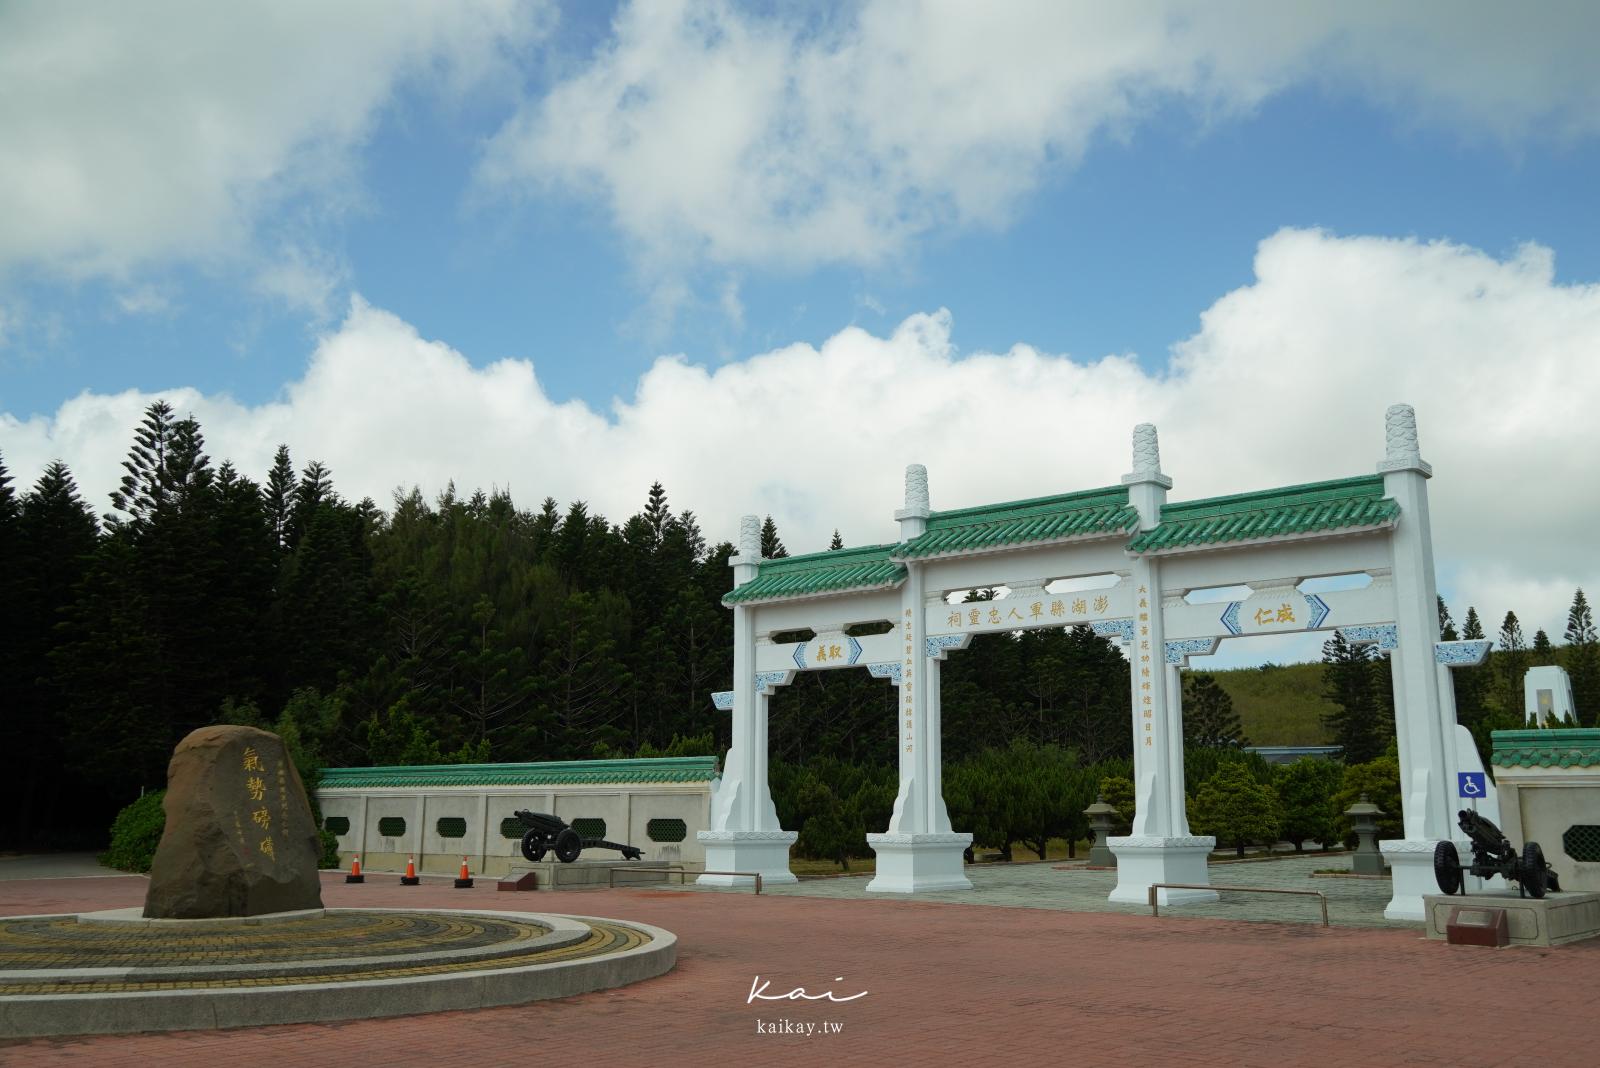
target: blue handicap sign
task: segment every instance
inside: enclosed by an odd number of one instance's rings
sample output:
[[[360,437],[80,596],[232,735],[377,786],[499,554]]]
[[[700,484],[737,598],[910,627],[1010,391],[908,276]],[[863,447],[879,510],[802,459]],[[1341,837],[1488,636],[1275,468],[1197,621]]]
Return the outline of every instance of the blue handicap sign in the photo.
[[[1458,792],[1460,797],[1470,799],[1486,797],[1487,790],[1486,772],[1458,772]]]

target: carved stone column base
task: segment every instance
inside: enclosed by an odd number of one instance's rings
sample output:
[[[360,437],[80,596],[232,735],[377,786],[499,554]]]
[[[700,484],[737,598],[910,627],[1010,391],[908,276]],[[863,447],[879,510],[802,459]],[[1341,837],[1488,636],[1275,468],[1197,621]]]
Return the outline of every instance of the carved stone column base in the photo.
[[[1215,846],[1215,838],[1207,836],[1168,837],[1146,836],[1108,837],[1106,844],[1117,859],[1118,883],[1107,900],[1147,906],[1149,889],[1153,884],[1170,883],[1209,885],[1207,859]],[[1158,891],[1158,904],[1163,906],[1215,901],[1219,898],[1212,890],[1162,889]]]
[[[963,853],[973,840],[970,833],[941,833],[899,834],[895,833],[867,834],[867,842],[876,854],[876,875],[866,888],[867,892],[890,893],[912,893],[939,890],[971,890],[972,885],[965,875]]]
[[[789,869],[789,849],[798,837],[797,832],[779,830],[769,831],[726,830],[697,832],[697,839],[705,848],[705,868],[709,871],[759,872],[764,884],[793,883],[798,880]],[[698,885],[727,887],[752,885],[755,879],[744,875],[735,876],[703,874],[696,880]]]
[[[1424,897],[1441,893],[1433,867],[1436,840],[1380,840],[1378,848],[1390,866],[1392,897],[1384,911],[1385,919],[1426,922],[1427,915]],[[1497,889],[1504,884],[1499,879],[1481,880],[1468,875],[1466,879],[1468,891]],[[1470,841],[1455,840],[1458,855],[1467,865],[1471,863]]]

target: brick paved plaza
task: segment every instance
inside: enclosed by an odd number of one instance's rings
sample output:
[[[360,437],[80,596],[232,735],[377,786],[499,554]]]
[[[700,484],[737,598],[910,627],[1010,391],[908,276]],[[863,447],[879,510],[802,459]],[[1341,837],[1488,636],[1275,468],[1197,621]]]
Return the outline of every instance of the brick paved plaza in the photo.
[[[213,1065],[242,1058],[248,1064],[458,1066],[522,1065],[555,1060],[608,1066],[753,1063],[1195,1065],[1396,1064],[1489,1065],[1523,1057],[1554,1068],[1596,1064],[1595,1016],[1600,941],[1547,950],[1450,947],[1424,941],[1417,926],[1388,929],[1302,923],[1140,915],[985,904],[984,882],[964,903],[625,888],[537,895],[497,893],[489,881],[459,892],[442,879],[403,889],[391,875],[371,874],[366,885],[346,886],[338,875],[323,876],[327,906],[558,910],[654,923],[679,934],[679,966],[663,977],[616,990],[518,1007],[334,1024],[30,1041],[0,1045],[0,1065]],[[141,877],[11,879],[0,882],[0,915],[73,912],[138,905],[146,887]],[[1039,904],[1051,904],[1056,888],[1097,875],[1038,865],[1012,869]],[[774,995],[801,986],[814,993],[869,994],[848,1003],[746,1002],[758,974]],[[795,1025],[843,1024],[840,1034],[758,1034],[786,1020]],[[802,889],[844,895],[853,881],[802,884]],[[1245,879],[1243,867],[1218,866],[1216,882]],[[1469,1045],[1470,1036],[1498,1036],[1480,1049]],[[1315,902],[1290,899],[1310,918]]]

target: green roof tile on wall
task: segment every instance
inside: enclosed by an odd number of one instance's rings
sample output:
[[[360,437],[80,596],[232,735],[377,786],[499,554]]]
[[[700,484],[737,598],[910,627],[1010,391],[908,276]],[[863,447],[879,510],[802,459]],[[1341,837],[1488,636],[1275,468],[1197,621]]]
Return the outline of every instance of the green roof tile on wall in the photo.
[[[1383,477],[1373,475],[1193,501],[1170,503],[1162,507],[1160,525],[1135,537],[1127,548],[1137,553],[1352,528],[1392,525],[1400,513],[1396,501],[1383,496]]]
[[[897,559],[914,559],[1084,537],[1112,535],[1132,531],[1137,525],[1137,514],[1128,503],[1126,488],[1110,487],[1101,489],[963,509],[932,512],[925,533],[893,547],[889,555]]]
[[[905,579],[906,568],[889,560],[889,546],[878,545],[822,552],[760,561],[755,579],[743,584],[722,599],[725,605],[812,596],[848,590],[864,590],[895,587]]]
[[[1490,764],[1499,767],[1600,767],[1600,729],[1557,728],[1551,729],[1492,731],[1493,751]]]
[[[717,758],[713,756],[526,763],[400,766],[322,769],[319,789],[394,787],[459,787],[518,785],[537,786],[582,784],[708,782],[716,777]]]

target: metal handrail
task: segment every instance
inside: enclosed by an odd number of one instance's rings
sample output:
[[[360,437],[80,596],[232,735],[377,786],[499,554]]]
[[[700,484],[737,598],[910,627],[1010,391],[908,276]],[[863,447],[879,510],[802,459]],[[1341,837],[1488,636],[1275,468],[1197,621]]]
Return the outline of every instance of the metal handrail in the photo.
[[[1326,895],[1323,891],[1272,888],[1187,884],[1156,883],[1149,886],[1148,893],[1148,902],[1152,910],[1152,916],[1159,916],[1159,910],[1157,890],[1162,888],[1240,892],[1273,893],[1306,896],[1316,896],[1319,900],[1322,918],[1322,926],[1330,927]]]
[[[684,878],[690,872],[681,865],[650,868],[638,868],[634,867],[620,868],[608,868],[608,888],[615,888],[614,877],[619,872],[663,873],[668,874],[675,872]],[[762,886],[762,877],[759,872],[741,871],[697,870],[694,874],[706,874],[748,877],[754,877],[754,893],[759,896]],[[682,878],[679,885],[683,884]]]

